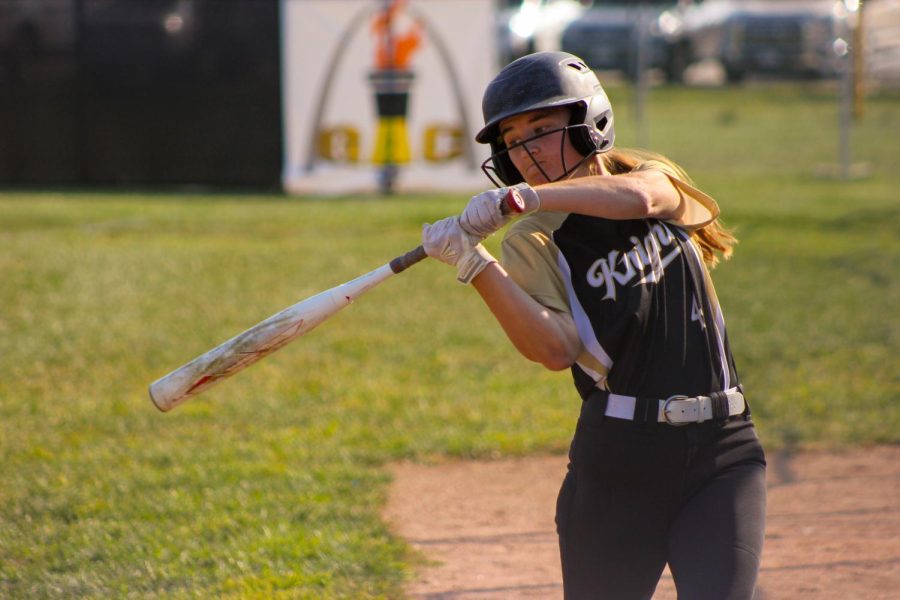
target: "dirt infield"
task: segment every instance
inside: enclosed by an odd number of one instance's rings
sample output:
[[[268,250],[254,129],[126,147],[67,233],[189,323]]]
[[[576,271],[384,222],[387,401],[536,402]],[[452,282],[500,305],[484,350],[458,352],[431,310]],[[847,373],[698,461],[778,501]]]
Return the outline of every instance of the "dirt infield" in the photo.
[[[392,469],[394,480],[385,516],[397,532],[430,560],[408,587],[409,597],[422,600],[560,599],[562,594],[553,516],[555,497],[565,469],[565,457],[553,456],[488,462],[454,462],[433,466],[401,463]],[[900,594],[900,445],[843,451],[769,455],[766,541],[756,600],[791,599],[894,599]],[[667,570],[653,599],[675,600],[674,586]]]

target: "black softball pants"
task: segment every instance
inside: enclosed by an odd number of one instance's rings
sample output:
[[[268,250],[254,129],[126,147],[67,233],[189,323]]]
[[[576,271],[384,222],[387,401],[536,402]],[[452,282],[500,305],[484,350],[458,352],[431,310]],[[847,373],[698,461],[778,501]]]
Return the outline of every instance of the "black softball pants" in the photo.
[[[668,562],[680,600],[751,600],[754,591],[764,537],[766,496],[764,454],[750,417],[738,416],[724,423],[708,422],[677,427],[668,424],[638,423],[604,416],[605,402],[592,398],[584,401],[569,456],[569,467],[558,498],[556,519],[560,545],[565,596],[566,600],[650,600],[665,566]]]

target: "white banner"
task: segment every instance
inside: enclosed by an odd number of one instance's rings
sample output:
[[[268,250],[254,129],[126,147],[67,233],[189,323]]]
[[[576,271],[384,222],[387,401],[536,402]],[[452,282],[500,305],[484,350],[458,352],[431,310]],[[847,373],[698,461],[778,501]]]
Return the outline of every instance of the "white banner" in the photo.
[[[453,190],[474,191],[491,186],[479,168],[490,150],[472,139],[482,124],[481,97],[485,87],[497,70],[494,0],[282,0],[283,91],[285,134],[284,188],[289,192],[334,194],[371,191]]]

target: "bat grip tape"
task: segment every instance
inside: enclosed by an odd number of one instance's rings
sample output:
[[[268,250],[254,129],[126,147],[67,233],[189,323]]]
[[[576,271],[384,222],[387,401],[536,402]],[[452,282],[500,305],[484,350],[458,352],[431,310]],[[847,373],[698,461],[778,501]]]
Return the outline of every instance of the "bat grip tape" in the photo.
[[[389,264],[391,269],[395,274],[403,271],[415,264],[421,261],[427,257],[424,247],[420,245],[416,248],[406,253],[391,260]]]

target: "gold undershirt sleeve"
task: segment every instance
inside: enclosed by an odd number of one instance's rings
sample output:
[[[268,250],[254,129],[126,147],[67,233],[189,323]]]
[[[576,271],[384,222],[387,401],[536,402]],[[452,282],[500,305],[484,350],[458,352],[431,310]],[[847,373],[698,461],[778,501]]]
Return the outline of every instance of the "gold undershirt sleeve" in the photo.
[[[688,231],[696,230],[708,224],[717,218],[720,213],[718,205],[714,199],[695,187],[681,179],[676,171],[661,161],[649,160],[639,165],[634,171],[641,171],[653,169],[661,171],[667,176],[681,196],[685,203],[684,212],[680,219],[667,221]]]

